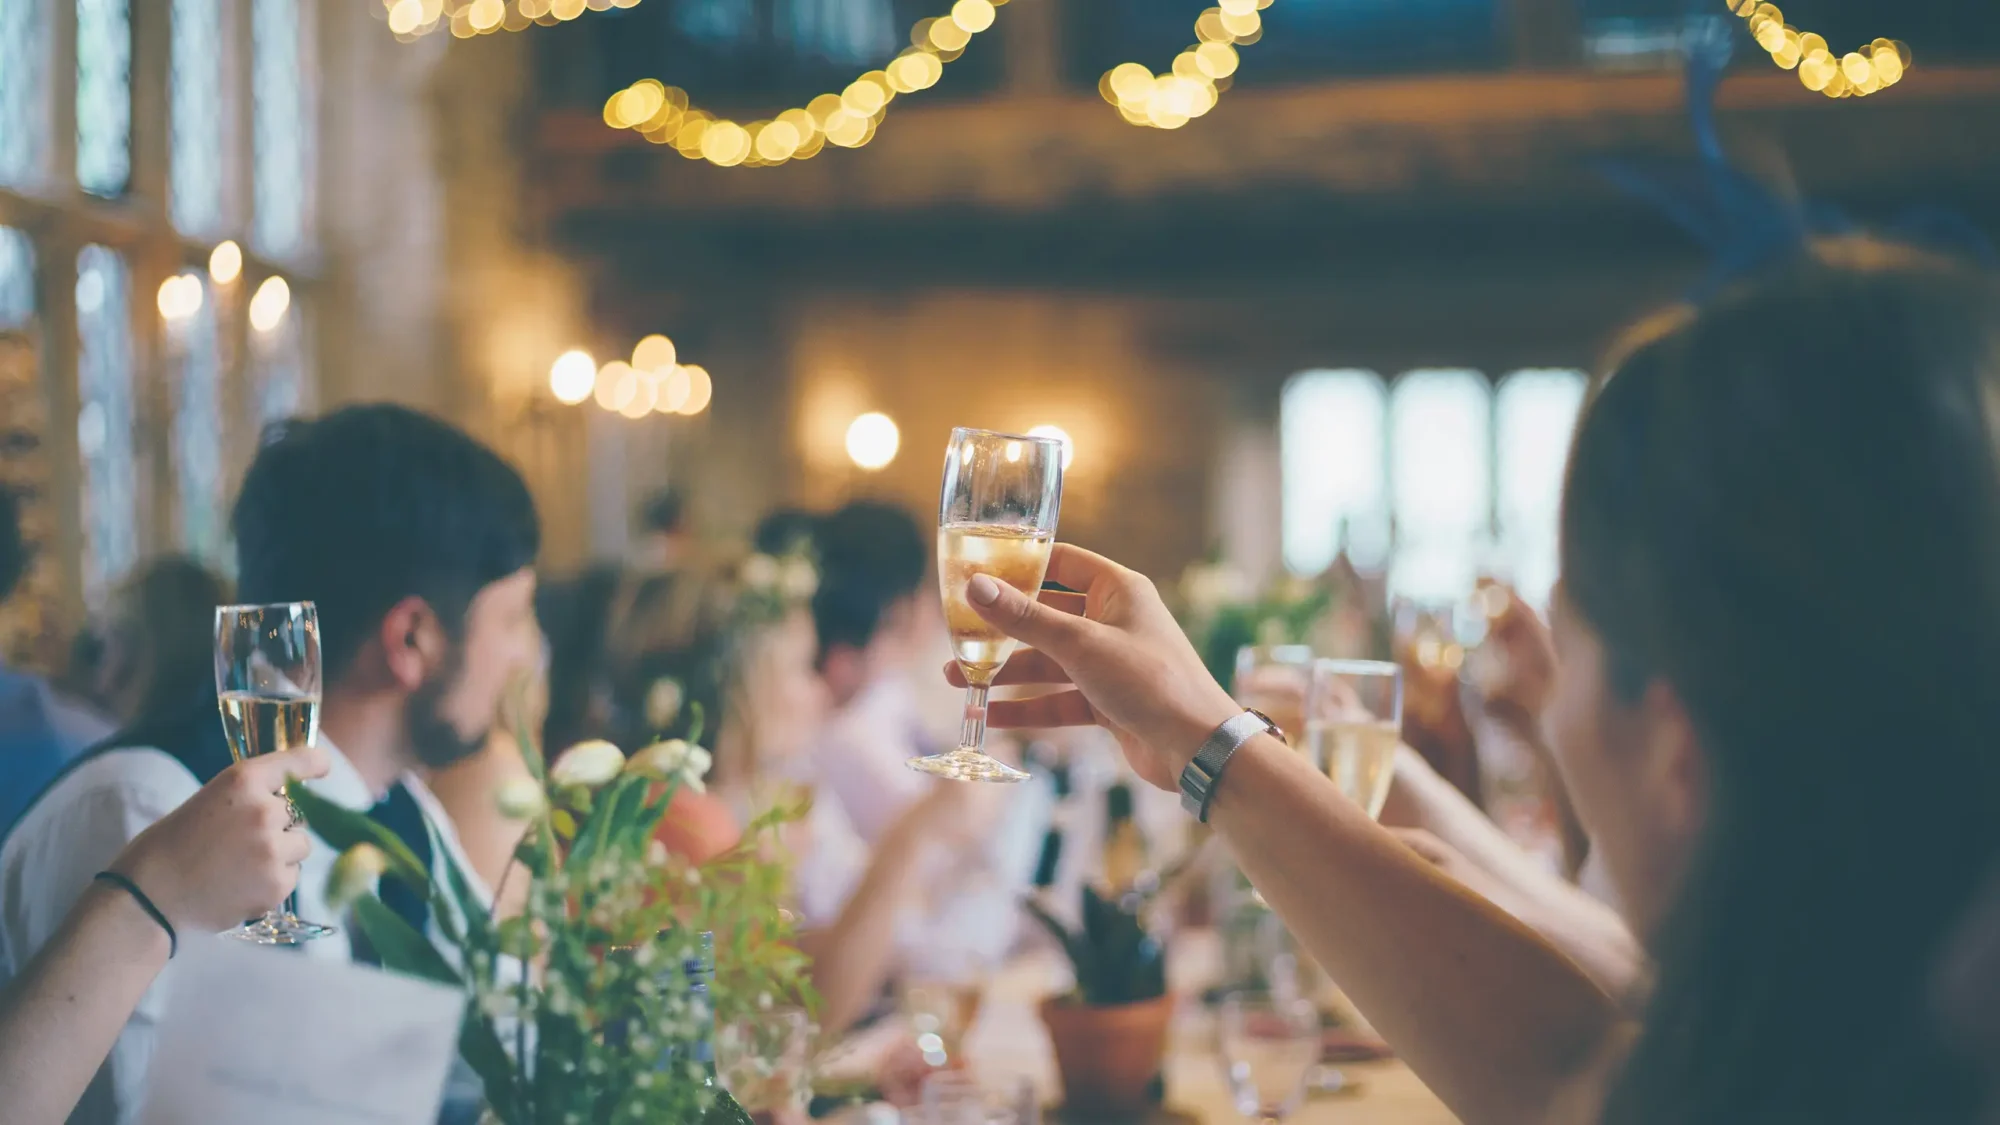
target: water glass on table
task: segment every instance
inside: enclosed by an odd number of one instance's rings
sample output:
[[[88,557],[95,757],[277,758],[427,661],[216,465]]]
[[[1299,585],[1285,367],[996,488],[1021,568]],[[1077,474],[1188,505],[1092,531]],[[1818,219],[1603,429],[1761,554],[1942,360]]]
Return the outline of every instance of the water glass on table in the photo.
[[[1040,1125],[1040,1102],[1032,1083],[1024,1078],[983,1081],[963,1069],[936,1071],[925,1080],[919,1105],[906,1114],[907,1125]]]
[[[1322,1044],[1319,1011],[1310,1000],[1267,993],[1235,993],[1223,999],[1217,1041],[1235,1108],[1247,1119],[1268,1122],[1281,1122],[1298,1108],[1305,1098],[1309,1078],[1318,1070]]]

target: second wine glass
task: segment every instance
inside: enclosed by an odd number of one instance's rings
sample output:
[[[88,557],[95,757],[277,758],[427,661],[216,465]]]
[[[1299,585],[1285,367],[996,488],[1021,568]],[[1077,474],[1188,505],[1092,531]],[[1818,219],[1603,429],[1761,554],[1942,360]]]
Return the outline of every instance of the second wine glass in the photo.
[[[967,584],[980,573],[1035,598],[1042,586],[1054,541],[1061,499],[1063,447],[1061,440],[962,428],[954,430],[946,455],[941,492],[938,547],[939,576],[946,620],[956,660],[969,686],[959,748],[909,761],[910,768],[955,780],[1020,782],[1030,775],[984,753],[988,691],[1018,643],[985,621],[967,600]]]

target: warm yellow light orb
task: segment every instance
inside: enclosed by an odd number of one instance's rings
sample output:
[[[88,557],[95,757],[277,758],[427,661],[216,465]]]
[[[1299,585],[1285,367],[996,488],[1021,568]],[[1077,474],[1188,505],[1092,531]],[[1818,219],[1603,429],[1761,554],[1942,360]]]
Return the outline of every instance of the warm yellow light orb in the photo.
[[[269,332],[275,329],[283,322],[291,301],[289,285],[283,277],[274,275],[266,279],[253,294],[248,311],[249,321],[252,328],[260,332]]]
[[[889,465],[897,455],[900,443],[900,434],[895,422],[883,413],[871,412],[856,417],[846,432],[845,446],[850,459],[859,467],[868,471],[877,471]]]
[[[562,354],[552,363],[549,382],[551,392],[558,401],[567,405],[576,405],[591,397],[596,378],[596,363],[588,353],[580,349],[573,349]]]
[[[632,351],[631,366],[642,372],[664,375],[677,361],[677,349],[668,337],[658,334],[651,334],[641,339]]]
[[[220,284],[227,284],[235,281],[240,276],[243,265],[243,255],[240,247],[234,240],[228,240],[219,244],[212,250],[208,265],[211,279]]]

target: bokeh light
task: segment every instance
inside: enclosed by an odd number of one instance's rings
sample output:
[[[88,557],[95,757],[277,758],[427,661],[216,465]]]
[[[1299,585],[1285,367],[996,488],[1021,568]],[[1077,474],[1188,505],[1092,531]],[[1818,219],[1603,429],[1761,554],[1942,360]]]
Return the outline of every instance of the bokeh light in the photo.
[[[639,371],[663,375],[677,363],[677,348],[669,338],[660,334],[652,334],[641,339],[634,348],[631,357],[631,365]]]
[[[289,285],[283,277],[274,275],[265,279],[256,290],[249,304],[248,315],[251,327],[260,332],[274,331],[283,321],[291,303],[291,295]]]
[[[550,373],[550,389],[556,400],[567,405],[577,405],[591,397],[596,382],[596,362],[590,354],[580,349],[574,349],[561,354],[552,365]]]
[[[845,444],[848,455],[855,465],[867,471],[877,471],[892,463],[900,447],[900,434],[895,422],[883,413],[869,412],[856,417],[847,429]]]
[[[159,287],[157,295],[158,310],[164,319],[171,322],[183,321],[192,318],[200,309],[203,303],[204,293],[200,278],[190,273],[183,273],[165,279]]]
[[[243,255],[240,246],[234,240],[227,240],[214,247],[209,258],[208,267],[211,279],[219,284],[228,284],[234,282],[241,275],[243,264]]]

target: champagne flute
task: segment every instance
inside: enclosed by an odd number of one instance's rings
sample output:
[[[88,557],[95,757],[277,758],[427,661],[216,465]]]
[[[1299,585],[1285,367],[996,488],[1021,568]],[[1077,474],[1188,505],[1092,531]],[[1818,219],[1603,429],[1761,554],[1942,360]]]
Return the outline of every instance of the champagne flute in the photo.
[[[222,723],[233,759],[238,760],[316,743],[321,695],[321,652],[315,605],[309,602],[253,606],[221,606],[216,610],[215,671]],[[295,895],[280,909],[275,909],[227,934],[232,937],[261,944],[291,945],[337,933],[334,927],[300,920],[294,913]],[[297,809],[290,809],[294,827],[302,821]]]
[[[1400,738],[1403,694],[1402,669],[1391,661],[1315,660],[1307,696],[1306,741],[1309,757],[1344,793],[1374,817],[1378,816],[1390,790]]]
[[[946,620],[958,664],[969,686],[959,749],[909,761],[912,769],[956,780],[1021,782],[1030,775],[984,754],[988,691],[1018,642],[984,621],[967,601],[967,584],[975,574],[985,574],[1033,598],[1039,594],[1055,536],[1062,486],[1062,444],[1060,440],[955,428],[947,451],[941,492],[938,549],[940,582]]]

